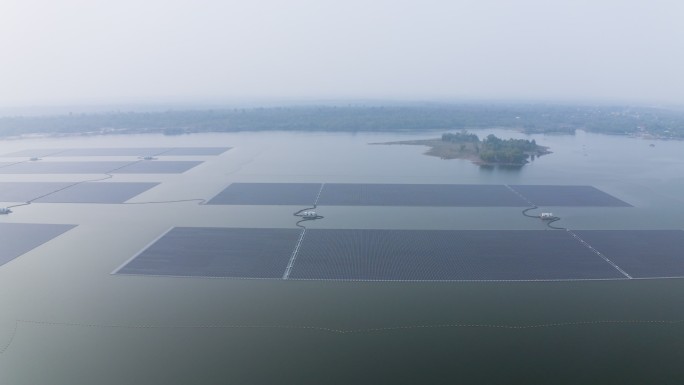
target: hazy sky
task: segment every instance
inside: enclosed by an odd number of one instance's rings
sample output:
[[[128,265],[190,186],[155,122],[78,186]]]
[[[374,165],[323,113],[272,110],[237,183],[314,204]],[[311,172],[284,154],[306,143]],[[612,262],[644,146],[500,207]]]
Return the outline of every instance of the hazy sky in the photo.
[[[0,106],[63,104],[210,102],[273,99],[293,100],[302,99],[510,99],[660,102],[684,104],[684,0],[423,0],[419,1],[383,0],[225,0],[0,0]]]

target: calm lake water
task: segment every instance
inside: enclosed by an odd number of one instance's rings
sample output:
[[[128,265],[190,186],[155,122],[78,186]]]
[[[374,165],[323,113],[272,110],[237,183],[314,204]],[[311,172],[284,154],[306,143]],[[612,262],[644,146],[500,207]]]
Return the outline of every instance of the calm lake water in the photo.
[[[171,226],[273,227],[294,228],[293,206],[209,206],[187,203],[137,205],[37,204],[17,208],[11,215],[0,217],[1,222],[77,224],[76,228],[0,268],[0,384],[157,384],[186,383],[267,384],[565,383],[682,383],[684,376],[684,283],[683,279],[563,282],[336,282],[114,276],[109,274]],[[684,142],[654,141],[579,132],[573,136],[528,136],[510,131],[484,130],[475,133],[533,139],[554,151],[517,170],[484,169],[462,160],[443,160],[422,155],[424,146],[381,146],[368,143],[437,137],[442,133],[307,133],[291,132],[208,134],[171,137],[153,135],[9,140],[0,142],[0,154],[31,148],[225,146],[234,148],[218,157],[164,157],[168,160],[207,160],[204,164],[180,175],[115,175],[114,181],[162,182],[159,186],[134,198],[130,202],[210,198],[233,182],[467,183],[484,184],[591,184],[635,206],[631,208],[545,208],[564,218],[557,224],[574,229],[684,229]],[[319,207],[326,219],[309,224],[310,228],[445,229],[545,229],[543,223],[523,217],[517,208]],[[0,181],[80,181],[99,175],[0,175]],[[135,160],[131,157],[97,157],[90,160]]]

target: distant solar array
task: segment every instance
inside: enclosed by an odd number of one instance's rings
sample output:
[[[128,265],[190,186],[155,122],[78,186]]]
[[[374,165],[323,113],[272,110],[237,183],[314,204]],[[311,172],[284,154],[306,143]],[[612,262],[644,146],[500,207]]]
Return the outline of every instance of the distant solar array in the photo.
[[[510,185],[511,188],[538,206],[589,206],[612,207],[629,207],[629,204],[591,186],[553,185]]]
[[[223,205],[310,205],[314,203],[322,185],[317,183],[233,183],[209,201],[208,204]]]
[[[317,204],[323,205],[346,206],[457,206],[461,207],[494,206],[510,206],[514,207],[527,206],[526,202],[503,185],[431,184],[348,184],[326,183]]]
[[[104,203],[109,204],[122,203],[158,185],[158,183],[126,182],[118,182],[114,183],[81,183],[55,192],[35,200],[34,202],[41,203]]]
[[[174,228],[148,247],[117,271],[121,274],[215,277],[369,281],[376,280],[401,281],[556,280],[616,279],[684,276],[684,231],[675,230],[651,231],[576,231],[593,249],[584,244],[569,231],[537,230],[347,230],[313,229],[304,230],[292,229],[218,228]]]
[[[0,223],[0,254],[0,266],[35,248],[49,241],[74,227],[73,225],[47,224]]]
[[[8,157],[70,157],[93,156],[137,156],[141,157],[150,156],[204,156],[219,155],[230,149],[230,147],[161,147],[157,148],[88,148],[66,149],[29,149],[7,154],[1,156]]]
[[[105,182],[100,183],[96,182],[80,183],[76,184],[71,182],[0,182],[0,202],[24,202],[31,201],[41,203],[122,203],[158,185],[158,183],[120,182],[111,183]]]
[[[468,207],[525,207],[535,204],[541,206],[593,206],[626,207],[630,205],[610,195],[591,186],[555,186],[527,185],[523,186],[450,184],[353,184],[331,183],[322,184],[314,183],[233,183],[208,202],[211,204],[234,205],[307,205],[356,206],[407,206]]]
[[[0,174],[99,174],[108,173],[131,174],[151,173],[152,174],[169,174],[182,173],[204,162],[201,161],[141,161],[135,162],[115,161],[77,162],[37,161],[31,161],[15,163],[0,163]]]

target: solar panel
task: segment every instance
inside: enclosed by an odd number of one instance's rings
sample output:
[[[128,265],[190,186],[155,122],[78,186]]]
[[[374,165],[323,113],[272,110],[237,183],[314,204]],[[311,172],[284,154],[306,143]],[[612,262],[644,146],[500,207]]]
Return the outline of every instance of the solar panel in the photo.
[[[200,228],[178,227],[172,229],[116,272],[118,274],[213,277],[252,278],[282,278],[297,242],[301,233],[301,229],[263,229],[241,228]]]
[[[440,230],[346,230],[308,229],[306,233],[289,276],[293,279],[340,280],[543,280],[570,279],[616,279],[625,278],[619,272],[565,231],[462,231]]]
[[[317,204],[321,205],[386,206],[443,206],[466,207],[525,207],[529,204],[503,185],[436,184],[348,184],[326,183]]]
[[[66,187],[73,183],[67,182],[0,182],[0,201],[5,202],[25,202],[57,190],[58,190]]]
[[[145,174],[149,173],[154,174],[172,174],[185,172],[203,163],[202,161],[162,161],[157,160],[153,161],[143,161],[134,163],[112,171],[112,173],[127,174],[136,174],[138,173]]]
[[[15,164],[0,168],[0,174],[70,174],[74,173],[101,174],[108,172],[119,167],[123,167],[131,162],[58,162],[38,161],[36,162],[24,162]]]
[[[49,241],[74,227],[73,225],[47,224],[30,224],[8,223],[0,223],[0,254],[0,266]]]
[[[114,183],[81,183],[50,194],[34,201],[38,203],[102,203],[111,204],[122,203],[158,185],[158,183],[118,182]]]
[[[1,156],[10,157],[67,157],[90,156],[154,156],[158,155],[173,156],[198,156],[219,155],[231,148],[229,147],[166,147],[144,148],[127,148],[89,148],[67,149],[29,149],[7,154]]]
[[[577,235],[619,266],[634,278],[665,277],[684,277],[684,231],[677,230],[585,230],[583,231],[574,231]]]
[[[219,155],[229,150],[230,147],[178,147],[171,150],[162,154],[165,156],[210,156]]]
[[[152,156],[165,153],[172,149],[167,147],[163,147],[161,148],[86,148],[54,150],[43,156],[58,157],[78,157],[82,156],[86,157],[93,156]]]
[[[54,153],[64,151],[64,149],[26,149],[23,150],[1,155],[3,157],[44,157]]]
[[[209,201],[208,204],[225,205],[299,205],[304,206],[313,205],[321,188],[321,184],[315,183],[233,183]]]
[[[202,163],[201,161],[145,161],[141,160],[136,162],[124,161],[105,161],[83,162],[56,162],[49,161],[23,162],[10,165],[4,167],[0,167],[0,174],[73,174],[82,173],[93,174],[116,173],[182,173]]]
[[[551,185],[511,185],[511,187],[537,206],[578,206],[611,207],[632,207],[629,204],[591,186]]]

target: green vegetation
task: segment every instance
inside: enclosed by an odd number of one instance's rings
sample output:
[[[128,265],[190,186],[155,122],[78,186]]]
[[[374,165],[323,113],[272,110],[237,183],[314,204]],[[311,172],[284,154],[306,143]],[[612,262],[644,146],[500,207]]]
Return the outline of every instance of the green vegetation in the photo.
[[[478,135],[469,133],[467,131],[463,131],[458,133],[448,133],[442,134],[441,140],[445,142],[458,143],[477,143],[480,141]]]
[[[438,104],[379,106],[317,106],[240,109],[186,110],[173,110],[162,112],[119,112],[80,114],[76,113],[54,116],[17,116],[0,118],[0,137],[28,134],[66,135],[75,134],[162,133],[170,135],[201,132],[265,131],[278,130],[323,131],[346,131],[447,130],[490,128],[507,128],[532,133],[555,133],[572,134],[577,129],[610,134],[626,134],[666,138],[684,138],[684,111],[641,107],[493,104]]]
[[[532,155],[536,155],[540,149],[535,140],[513,139],[503,140],[493,135],[488,135],[481,143],[479,153],[480,159],[484,162],[492,164],[500,164],[519,165],[527,163],[528,158]]]
[[[425,154],[445,159],[466,159],[483,166],[499,165],[504,166],[521,166],[528,163],[528,159],[551,153],[547,147],[538,145],[535,140],[515,139],[501,139],[493,135],[489,135],[481,141],[477,135],[464,130],[460,132],[443,134],[440,139],[415,140],[384,143],[377,143],[382,144],[421,145],[430,147]]]

